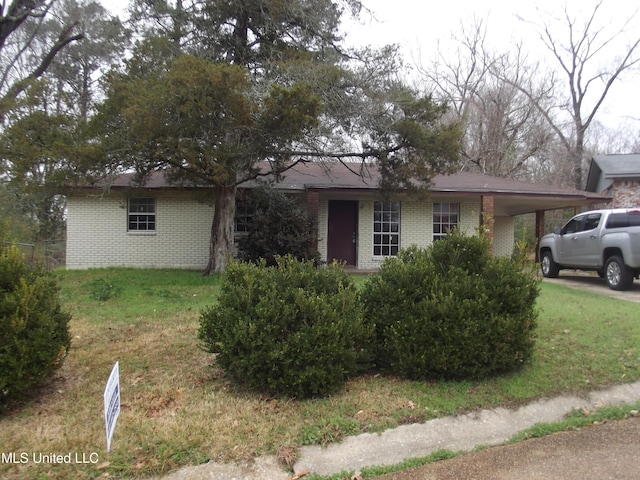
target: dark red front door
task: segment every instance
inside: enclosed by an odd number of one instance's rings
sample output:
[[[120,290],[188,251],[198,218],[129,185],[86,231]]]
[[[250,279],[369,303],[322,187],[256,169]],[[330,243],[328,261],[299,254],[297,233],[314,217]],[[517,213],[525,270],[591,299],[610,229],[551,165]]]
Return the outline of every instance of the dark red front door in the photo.
[[[358,213],[358,202],[354,201],[330,200],[328,207],[328,220],[327,257],[328,263],[335,259],[351,266],[356,266],[356,257]]]

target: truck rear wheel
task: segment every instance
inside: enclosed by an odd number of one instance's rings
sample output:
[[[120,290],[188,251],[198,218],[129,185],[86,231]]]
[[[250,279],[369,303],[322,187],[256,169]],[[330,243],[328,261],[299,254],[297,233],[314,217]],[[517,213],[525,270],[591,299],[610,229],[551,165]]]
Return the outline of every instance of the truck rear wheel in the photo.
[[[544,277],[549,278],[557,278],[559,274],[559,268],[558,264],[554,262],[553,257],[550,251],[546,251],[542,253],[541,264],[541,269]]]
[[[626,290],[630,288],[633,282],[633,275],[629,268],[628,269],[620,256],[612,256],[607,261],[605,265],[605,277],[610,288],[614,290]]]

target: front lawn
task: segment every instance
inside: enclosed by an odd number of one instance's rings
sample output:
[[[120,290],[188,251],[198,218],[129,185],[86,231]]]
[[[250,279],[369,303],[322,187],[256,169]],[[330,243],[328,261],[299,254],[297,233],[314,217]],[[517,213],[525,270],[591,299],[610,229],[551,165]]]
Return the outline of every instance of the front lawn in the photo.
[[[63,305],[71,314],[72,346],[64,366],[38,397],[0,420],[0,452],[33,453],[83,455],[93,463],[16,463],[0,463],[0,477],[9,479],[125,477],[142,477],[163,473],[191,463],[248,459],[261,454],[278,454],[283,461],[291,461],[299,445],[339,441],[342,437],[368,431],[379,431],[409,422],[420,422],[431,418],[500,405],[514,407],[536,398],[566,393],[578,394],[611,384],[640,380],[640,330],[636,304],[569,289],[560,285],[543,283],[538,303],[540,310],[537,345],[532,364],[516,374],[475,382],[411,382],[377,375],[365,376],[349,382],[343,392],[327,398],[299,401],[263,396],[236,389],[214,365],[212,356],[198,349],[199,311],[216,300],[221,277],[203,277],[196,271],[106,269],[99,270],[59,272]],[[109,455],[106,451],[103,412],[103,389],[114,362],[119,361],[122,407]]]

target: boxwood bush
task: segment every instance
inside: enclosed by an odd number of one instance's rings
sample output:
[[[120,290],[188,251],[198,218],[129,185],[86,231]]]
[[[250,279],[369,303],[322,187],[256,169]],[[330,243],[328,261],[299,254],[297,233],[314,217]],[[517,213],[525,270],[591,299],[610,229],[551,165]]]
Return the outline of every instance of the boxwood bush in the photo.
[[[534,304],[538,294],[538,281],[518,258],[496,258],[489,254],[487,238],[467,236],[455,232],[426,249],[411,248],[401,252],[397,258],[387,259],[378,273],[365,284],[362,295],[366,318],[376,325],[377,341],[376,359],[378,367],[406,378],[415,379],[451,379],[476,378],[517,369],[530,359],[534,346],[537,315]]]
[[[62,311],[58,296],[59,288],[53,276],[41,267],[28,265],[23,260],[23,256],[16,247],[1,245],[0,251],[0,410],[6,409],[18,400],[34,385],[48,376],[61,365],[70,345],[70,337],[68,326],[70,315]]]
[[[235,380],[257,391],[303,398],[328,394],[340,389],[347,379],[369,367],[371,356],[367,349],[373,338],[373,328],[364,322],[357,291],[350,277],[336,264],[317,269],[313,260],[303,261],[288,256],[276,258],[276,266],[267,268],[265,260],[257,263],[232,263],[227,270],[218,304],[202,311],[199,334],[205,350],[217,354],[216,361]]]

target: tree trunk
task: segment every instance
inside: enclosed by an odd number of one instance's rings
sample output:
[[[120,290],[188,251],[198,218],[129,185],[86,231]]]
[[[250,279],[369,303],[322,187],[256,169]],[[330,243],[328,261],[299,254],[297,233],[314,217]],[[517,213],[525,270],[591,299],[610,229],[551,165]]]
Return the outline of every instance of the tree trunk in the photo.
[[[581,119],[579,117],[575,120],[576,126],[576,141],[572,159],[573,163],[573,179],[574,187],[580,191],[583,187],[582,165],[584,152],[584,141],[585,127],[582,123]]]
[[[235,185],[230,187],[221,187],[216,191],[215,210],[211,229],[210,250],[210,255],[208,264],[204,272],[205,276],[215,273],[224,273],[227,263],[232,256],[233,238],[233,230],[235,210],[235,200],[237,187]]]

